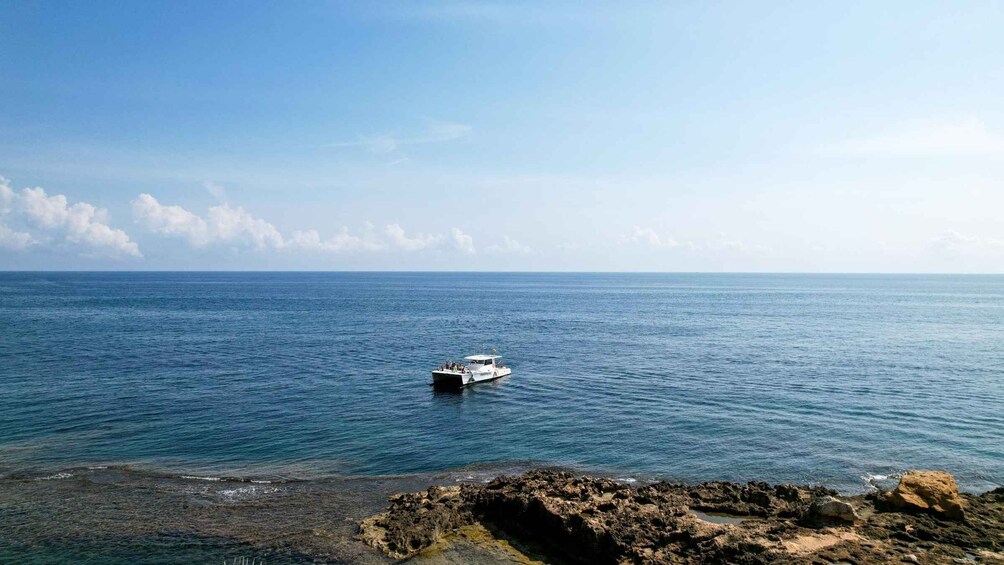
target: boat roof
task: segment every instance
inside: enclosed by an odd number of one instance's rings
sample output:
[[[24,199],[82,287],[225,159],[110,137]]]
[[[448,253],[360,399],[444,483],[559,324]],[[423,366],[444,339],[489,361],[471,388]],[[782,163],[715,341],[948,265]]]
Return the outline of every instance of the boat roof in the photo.
[[[501,355],[472,355],[464,358],[465,360],[472,361],[481,361],[501,358]]]

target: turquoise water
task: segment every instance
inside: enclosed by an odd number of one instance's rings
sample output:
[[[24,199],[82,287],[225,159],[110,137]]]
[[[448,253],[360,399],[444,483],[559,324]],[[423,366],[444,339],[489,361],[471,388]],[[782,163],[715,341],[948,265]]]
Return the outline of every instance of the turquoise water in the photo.
[[[637,274],[225,273],[1,273],[0,292],[0,476],[37,476],[65,469],[113,465],[183,474],[294,478],[421,473],[480,463],[552,464],[642,478],[759,480],[821,483],[846,491],[862,491],[867,477],[916,468],[948,469],[967,490],[981,491],[1004,483],[1004,276],[926,276]],[[493,344],[505,356],[514,376],[459,393],[437,392],[428,386],[432,367]]]

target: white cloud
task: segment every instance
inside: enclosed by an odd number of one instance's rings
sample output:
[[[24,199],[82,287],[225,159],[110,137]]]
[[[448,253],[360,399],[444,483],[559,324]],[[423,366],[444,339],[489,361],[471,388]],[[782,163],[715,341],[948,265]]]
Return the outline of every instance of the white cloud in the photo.
[[[16,231],[0,223],[0,247],[16,250],[22,250],[37,243],[30,233]]]
[[[239,207],[234,208],[226,204],[209,208],[207,223],[211,237],[218,240],[227,241],[241,241],[259,249],[272,248],[278,249],[283,247],[284,243],[283,237],[276,227],[260,218],[256,218]]]
[[[260,249],[272,248],[277,250],[285,245],[283,237],[277,228],[268,222],[253,216],[240,207],[232,207],[226,203],[209,208],[205,219],[179,206],[172,205],[168,206],[162,205],[151,195],[143,193],[131,202],[135,221],[152,232],[187,239],[191,245],[198,247],[217,242],[240,243]]]
[[[340,233],[324,241],[316,230],[294,231],[287,244],[291,248],[307,250],[339,252],[370,251],[382,251],[386,246],[372,239],[372,229],[370,225],[363,237],[352,235],[347,227],[342,227]]]
[[[48,195],[43,188],[24,188],[17,194],[11,189],[7,180],[0,177],[0,214],[13,216],[41,233],[17,231],[5,225],[0,226],[0,245],[17,250],[48,242],[79,248],[86,255],[128,256],[142,257],[138,247],[123,230],[110,228],[107,210],[97,208],[87,202],[80,202],[70,205],[65,195]]]
[[[393,246],[400,249],[408,251],[416,251],[437,246],[442,240],[442,236],[436,236],[428,234],[418,234],[413,237],[408,237],[402,227],[397,224],[391,224],[385,227],[385,234]]]
[[[475,254],[476,252],[472,237],[464,233],[459,228],[453,227],[450,232],[454,247],[458,250],[468,254]]]
[[[991,130],[981,120],[974,118],[968,118],[962,120],[920,123],[906,128],[898,132],[845,142],[832,147],[831,152],[860,155],[916,156],[975,155],[1004,155],[1004,133]]]
[[[446,242],[451,242],[453,249],[466,253],[475,253],[473,239],[458,228],[451,229],[449,240],[445,235],[421,234],[409,235],[403,227],[396,223],[387,225],[379,234],[368,221],[361,235],[353,235],[346,226],[335,235],[325,240],[315,229],[295,230],[287,239],[273,224],[252,215],[240,207],[234,207],[226,203],[211,207],[204,218],[179,206],[161,204],[152,195],[143,193],[131,202],[135,221],[150,232],[185,239],[192,247],[201,247],[217,243],[240,244],[257,249],[345,252],[377,252],[393,250],[408,252],[443,249]]]
[[[48,196],[42,188],[26,188],[22,190],[19,203],[22,211],[37,225],[47,228],[57,227],[66,222],[69,216],[68,201],[64,195]]]
[[[502,244],[492,245],[485,248],[486,253],[499,254],[514,254],[525,255],[532,252],[531,248],[522,244],[506,235],[504,235]]]
[[[208,226],[203,219],[179,206],[163,206],[152,195],[144,193],[139,195],[131,204],[134,219],[150,231],[164,235],[183,237],[196,247],[208,244],[210,240]]]

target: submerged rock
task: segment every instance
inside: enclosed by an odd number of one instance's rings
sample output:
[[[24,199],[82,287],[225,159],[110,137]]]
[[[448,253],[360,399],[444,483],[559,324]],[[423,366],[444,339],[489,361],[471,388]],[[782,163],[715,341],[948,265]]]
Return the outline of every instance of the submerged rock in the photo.
[[[886,500],[895,508],[911,512],[927,512],[950,519],[961,521],[965,519],[964,503],[959,495],[958,488],[952,475],[942,471],[908,471],[901,479],[897,487],[886,495]]]

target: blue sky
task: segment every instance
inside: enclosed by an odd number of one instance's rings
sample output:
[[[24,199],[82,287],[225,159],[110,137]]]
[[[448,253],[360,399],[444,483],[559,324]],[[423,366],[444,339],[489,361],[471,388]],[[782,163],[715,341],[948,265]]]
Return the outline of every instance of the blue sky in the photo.
[[[334,2],[6,3],[0,5],[0,261],[0,269],[378,269],[891,272],[1004,272],[1004,3],[887,2],[677,2],[655,3]]]

